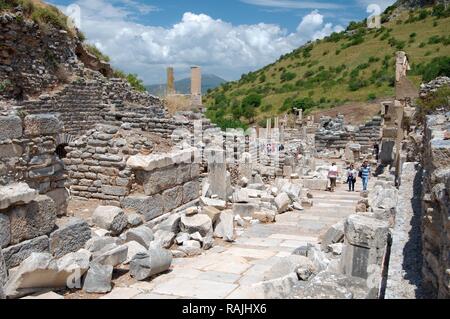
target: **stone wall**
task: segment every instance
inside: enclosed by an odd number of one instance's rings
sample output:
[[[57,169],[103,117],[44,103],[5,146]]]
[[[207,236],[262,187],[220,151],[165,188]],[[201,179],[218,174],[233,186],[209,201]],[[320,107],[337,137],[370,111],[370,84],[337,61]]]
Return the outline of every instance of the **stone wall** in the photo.
[[[339,150],[344,149],[349,142],[355,142],[360,144],[365,150],[372,149],[373,145],[381,140],[381,127],[382,119],[377,116],[364,124],[356,127],[350,125],[344,126],[344,116],[338,116],[335,120],[328,117],[321,118],[320,126],[316,133],[315,140],[317,151],[329,150],[330,149],[335,149]]]
[[[37,190],[41,194],[50,196],[57,203],[57,215],[64,215],[66,212],[66,201],[68,196],[65,188],[65,173],[63,163],[56,152],[58,146],[60,142],[60,134],[63,128],[62,124],[56,117],[46,114],[42,115],[29,115],[22,119],[16,115],[0,116],[0,185],[6,185],[16,182],[25,182],[32,188]]]
[[[197,200],[200,196],[199,169],[199,165],[195,159],[198,160],[200,155],[197,149],[193,148],[176,151],[170,153],[146,155],[136,155],[129,158],[127,162],[127,169],[130,169],[133,174],[134,178],[130,195],[126,197],[122,200],[122,207],[126,209],[133,209],[142,215],[146,221],[150,221],[160,216],[171,212],[182,206]]]
[[[450,188],[450,141],[448,135],[450,128],[450,113],[427,116],[423,142],[423,157],[422,164],[425,170],[423,181],[423,218],[422,222],[423,244],[423,276],[424,284],[433,291],[434,295],[440,298],[450,298],[450,258],[449,254],[450,248],[450,196],[449,192]]]

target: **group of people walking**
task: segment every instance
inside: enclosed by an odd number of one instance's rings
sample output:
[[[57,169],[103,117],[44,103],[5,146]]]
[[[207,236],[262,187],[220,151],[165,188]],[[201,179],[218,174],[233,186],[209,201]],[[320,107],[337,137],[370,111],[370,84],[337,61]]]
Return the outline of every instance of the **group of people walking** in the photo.
[[[362,181],[363,191],[368,191],[368,184],[371,172],[371,169],[368,161],[364,161],[360,168],[356,169],[354,164],[352,164],[347,168],[346,173],[348,187],[348,191],[353,192],[355,191],[355,186],[358,176]],[[330,189],[333,193],[335,191],[337,183],[337,179],[339,176],[339,171],[336,163],[332,163],[331,167],[329,169],[328,173],[328,177],[330,181]]]

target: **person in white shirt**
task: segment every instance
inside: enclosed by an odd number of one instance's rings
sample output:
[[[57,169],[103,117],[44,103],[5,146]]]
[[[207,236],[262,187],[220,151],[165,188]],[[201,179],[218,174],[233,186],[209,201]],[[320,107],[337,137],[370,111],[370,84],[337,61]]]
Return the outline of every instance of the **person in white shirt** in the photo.
[[[357,180],[358,172],[355,168],[353,163],[347,170],[347,178],[349,190],[349,192],[353,191],[354,193],[355,189],[355,184]]]
[[[336,163],[332,163],[332,165],[329,169],[328,173],[328,177],[330,180],[330,188],[331,192],[334,192],[336,187],[336,183],[339,173],[338,174],[338,169],[336,165]]]

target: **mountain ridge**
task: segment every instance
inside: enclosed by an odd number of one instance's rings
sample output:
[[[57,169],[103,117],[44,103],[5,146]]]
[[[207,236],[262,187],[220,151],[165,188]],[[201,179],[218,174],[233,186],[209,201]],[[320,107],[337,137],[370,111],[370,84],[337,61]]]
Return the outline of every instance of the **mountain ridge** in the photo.
[[[220,77],[213,74],[203,74],[202,77],[202,93],[205,94],[210,90],[214,89],[227,81]],[[174,82],[176,92],[182,94],[190,94],[191,84],[191,78],[184,78]],[[146,88],[148,92],[154,95],[163,96],[165,95],[166,83],[162,84],[146,85]]]

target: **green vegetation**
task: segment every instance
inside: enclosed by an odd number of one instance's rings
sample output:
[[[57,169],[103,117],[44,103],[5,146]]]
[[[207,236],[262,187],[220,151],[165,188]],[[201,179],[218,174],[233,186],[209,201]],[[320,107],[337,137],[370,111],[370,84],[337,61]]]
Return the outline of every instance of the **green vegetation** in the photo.
[[[446,111],[446,112],[450,111],[450,87],[446,86],[440,88],[435,92],[424,99],[418,99],[417,102],[419,106],[417,114],[418,118],[422,118],[438,109],[442,109]]]
[[[121,70],[115,69],[113,75],[113,77],[120,78],[127,80],[132,87],[136,90],[140,92],[144,92],[147,90],[146,89],[142,80],[138,78],[138,74],[127,74]]]
[[[110,62],[110,57],[104,54],[94,45],[88,44],[84,44],[85,49],[90,53],[94,55],[97,59],[102,60],[100,61]]]
[[[448,31],[450,27],[450,11],[441,5],[430,8],[413,11],[404,11],[392,19],[388,19],[395,7],[388,8],[382,15],[382,27],[378,29],[367,29],[364,21],[350,23],[346,32],[334,33],[323,39],[308,44],[282,56],[275,62],[259,70],[242,75],[240,80],[226,83],[208,93],[204,101],[208,108],[207,116],[222,127],[229,125],[240,127],[255,123],[263,123],[266,118],[289,112],[294,108],[302,108],[306,114],[316,109],[333,108],[349,101],[360,102],[372,102],[376,99],[387,98],[394,96],[395,74],[395,53],[400,50],[406,51],[412,66],[409,78],[417,86],[422,82],[439,75],[448,75],[450,51]],[[261,105],[251,107],[243,106],[244,98],[256,95],[261,97]]]

